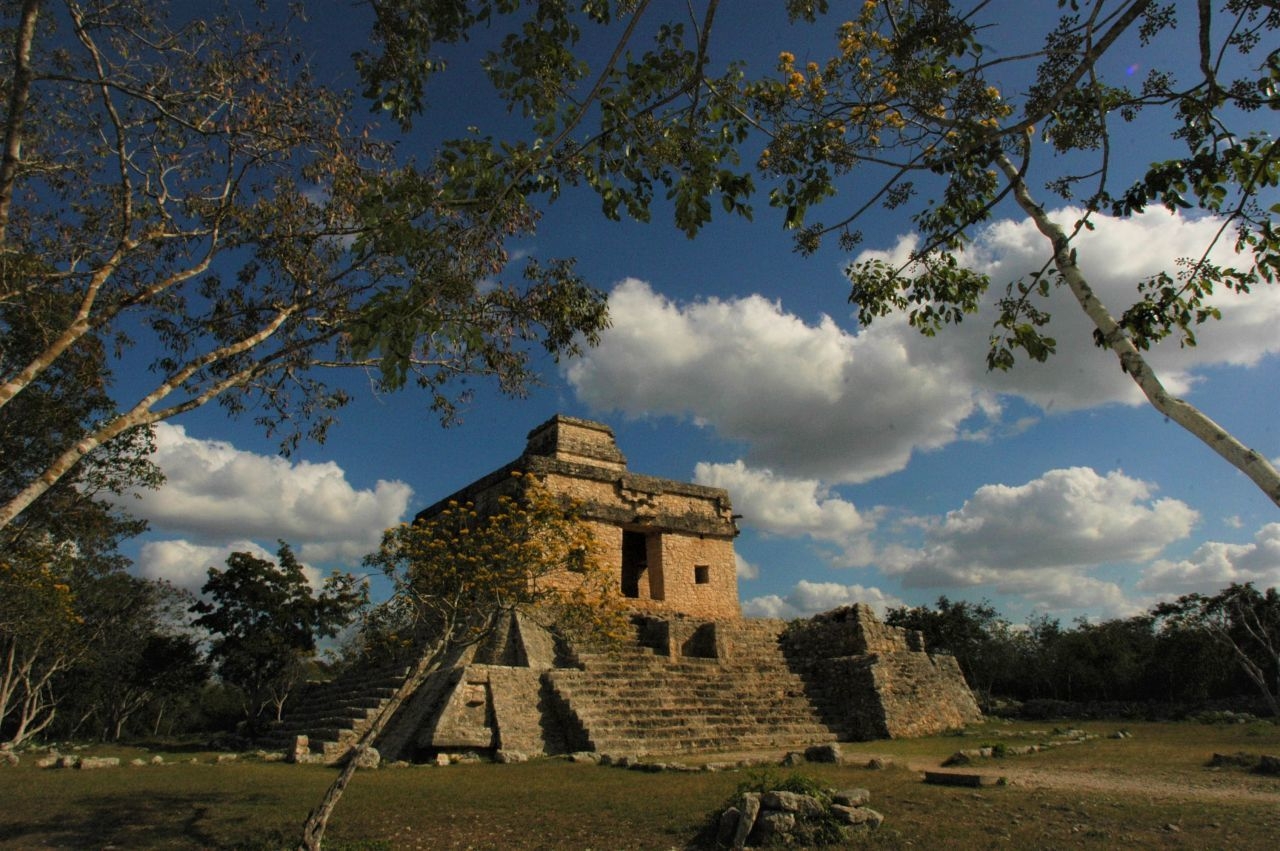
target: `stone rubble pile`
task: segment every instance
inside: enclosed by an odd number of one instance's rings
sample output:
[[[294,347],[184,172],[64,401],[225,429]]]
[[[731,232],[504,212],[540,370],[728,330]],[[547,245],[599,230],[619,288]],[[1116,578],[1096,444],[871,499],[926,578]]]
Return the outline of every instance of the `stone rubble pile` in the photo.
[[[784,790],[744,793],[735,805],[729,807],[720,816],[717,831],[718,846],[740,849],[765,846],[830,844],[834,841],[847,841],[855,832],[876,830],[883,821],[883,815],[869,807],[870,793],[867,789],[858,788],[830,792],[828,798]]]

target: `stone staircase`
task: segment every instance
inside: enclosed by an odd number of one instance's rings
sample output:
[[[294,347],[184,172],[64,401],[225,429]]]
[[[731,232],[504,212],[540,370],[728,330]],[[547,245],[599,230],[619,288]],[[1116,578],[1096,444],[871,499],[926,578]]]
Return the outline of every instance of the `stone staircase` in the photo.
[[[717,642],[727,658],[706,658],[661,655],[649,647],[631,646],[609,654],[578,653],[579,668],[549,670],[543,677],[581,729],[590,750],[616,754],[667,753],[780,747],[834,741],[839,734],[826,724],[809,698],[805,681],[790,669],[777,643],[777,624],[717,624]]]
[[[282,723],[259,740],[259,744],[269,749],[291,750],[298,735],[308,735],[311,753],[324,755],[326,761],[337,759],[359,740],[378,712],[395,693],[404,680],[409,670],[407,665],[400,664],[394,666],[351,671],[328,682],[311,684],[287,713]]]
[[[548,754],[587,750],[621,756],[766,749],[794,749],[822,743],[929,734],[968,723],[982,717],[953,657],[927,655],[917,637],[879,623],[866,606],[853,606],[789,625],[779,620],[715,620],[637,615],[633,642],[605,654],[555,642],[541,626],[518,618],[484,647],[468,646],[420,682],[375,743],[384,759],[420,759],[471,749]],[[297,735],[307,735],[311,759],[336,762],[354,745],[405,679],[409,666],[358,671],[308,690],[264,745],[292,751]]]

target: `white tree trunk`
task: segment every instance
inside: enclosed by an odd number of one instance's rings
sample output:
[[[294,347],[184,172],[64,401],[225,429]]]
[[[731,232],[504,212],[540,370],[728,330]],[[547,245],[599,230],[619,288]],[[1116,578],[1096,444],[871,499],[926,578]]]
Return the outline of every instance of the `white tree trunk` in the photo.
[[[304,824],[298,851],[321,851],[323,837],[328,821],[345,789],[356,770],[360,757],[378,737],[405,701],[409,699],[426,677],[438,670],[453,644],[447,639],[441,639],[430,652],[423,653],[412,671],[401,684],[354,747],[347,753],[346,762],[339,775],[326,791],[320,802],[309,814]]]
[[[1054,264],[1084,312],[1097,328],[1106,344],[1118,357],[1121,367],[1136,383],[1154,408],[1185,429],[1251,479],[1276,506],[1280,507],[1280,473],[1263,455],[1246,446],[1196,407],[1168,392],[1141,353],[1093,291],[1078,266],[1075,252],[1066,233],[1032,197],[1020,172],[1003,153],[996,162],[1009,180],[1017,202],[1052,245]]]

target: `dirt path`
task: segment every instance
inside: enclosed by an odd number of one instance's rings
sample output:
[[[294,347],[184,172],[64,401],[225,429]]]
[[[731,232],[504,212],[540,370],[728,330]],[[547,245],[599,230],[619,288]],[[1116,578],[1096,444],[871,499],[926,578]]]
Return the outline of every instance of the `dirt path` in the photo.
[[[1243,800],[1280,805],[1280,783],[1238,771],[1206,771],[1192,775],[1145,777],[1102,771],[1083,771],[1035,766],[1028,762],[1019,765],[1019,758],[980,763],[966,768],[941,768],[937,761],[919,760],[905,761],[897,755],[860,752],[855,756],[859,763],[879,758],[921,773],[928,771],[951,771],[1003,777],[1012,785],[1030,789],[1048,789],[1103,794],[1142,795],[1154,800]],[[717,754],[713,760],[729,763],[741,761],[772,765],[778,765],[779,757],[777,751]]]
[[[1007,778],[1011,784],[1022,787],[1106,793],[1111,792],[1128,795],[1144,795],[1152,799],[1185,800],[1249,800],[1280,805],[1280,791],[1260,788],[1250,776],[1233,772],[1207,773],[1203,777],[1157,778],[1144,778],[1093,771],[1086,772],[1054,769],[1011,767],[1003,763],[980,773],[996,773]]]
[[[1008,759],[956,769],[941,768],[937,762],[908,761],[906,767],[914,771],[951,771],[1004,777],[1011,785],[1034,789],[1049,789],[1107,794],[1143,795],[1151,799],[1178,800],[1245,800],[1280,805],[1280,785],[1242,772],[1205,770],[1203,774],[1156,777],[1139,777],[1129,774],[1039,767],[1028,764],[1020,765],[1014,760]],[[885,754],[881,757],[893,761],[893,756]]]

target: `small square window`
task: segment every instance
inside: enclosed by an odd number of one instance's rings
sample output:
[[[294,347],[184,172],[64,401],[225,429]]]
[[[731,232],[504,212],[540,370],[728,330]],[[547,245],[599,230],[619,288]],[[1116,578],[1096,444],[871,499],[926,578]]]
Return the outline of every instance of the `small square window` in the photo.
[[[709,584],[709,566],[705,565],[695,566],[695,584]]]

